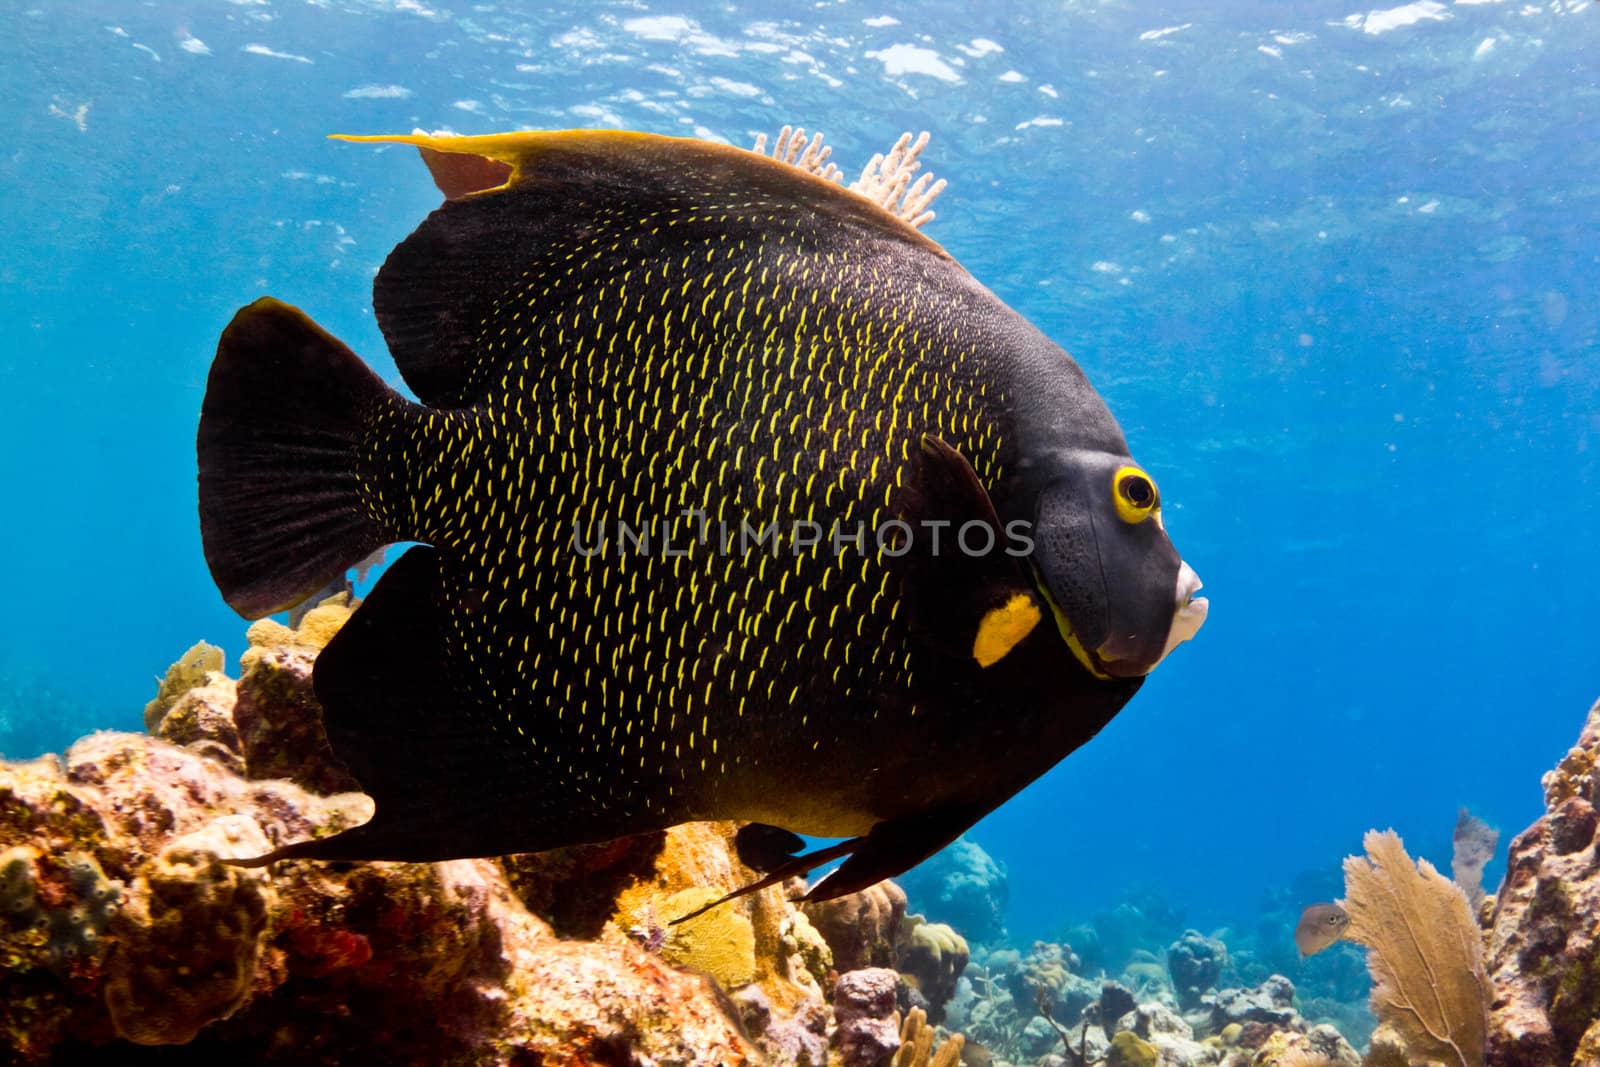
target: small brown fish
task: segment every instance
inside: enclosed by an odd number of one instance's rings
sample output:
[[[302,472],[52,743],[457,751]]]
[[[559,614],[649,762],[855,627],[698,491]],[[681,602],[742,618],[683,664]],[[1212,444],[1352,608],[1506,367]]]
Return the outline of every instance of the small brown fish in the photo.
[[[1350,922],[1350,917],[1344,909],[1335,903],[1320,903],[1309,906],[1303,911],[1294,933],[1294,940],[1303,958],[1317,954],[1343,938]]]

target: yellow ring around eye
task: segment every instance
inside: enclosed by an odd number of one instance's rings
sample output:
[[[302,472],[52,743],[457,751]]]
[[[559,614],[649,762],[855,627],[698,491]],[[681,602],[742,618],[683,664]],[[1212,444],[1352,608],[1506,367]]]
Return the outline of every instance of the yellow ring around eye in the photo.
[[[1124,466],[1117,469],[1113,476],[1112,497],[1119,518],[1130,524],[1137,524],[1144,521],[1158,510],[1159,495],[1152,479],[1141,469],[1131,466]]]

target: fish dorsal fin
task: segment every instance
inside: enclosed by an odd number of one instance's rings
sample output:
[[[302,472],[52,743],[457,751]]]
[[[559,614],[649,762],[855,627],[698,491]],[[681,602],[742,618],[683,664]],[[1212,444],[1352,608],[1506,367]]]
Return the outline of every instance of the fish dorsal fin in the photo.
[[[744,202],[813,232],[840,225],[916,252],[949,259],[942,249],[919,232],[934,185],[908,183],[916,158],[910,141],[869,167],[862,192],[854,192],[822,174],[787,160],[712,142],[630,131],[525,131],[481,136],[406,135],[339,138],[348,141],[404,143],[418,148],[448,200],[390,254],[374,285],[374,308],[399,370],[419,399],[434,406],[467,406],[479,400],[504,369],[486,350],[495,340],[486,328],[491,317],[510,313],[498,302],[540,278],[540,253],[555,247],[577,248],[601,227],[614,237],[635,218],[641,235],[649,233],[648,217]],[[729,224],[750,227],[754,214]]]

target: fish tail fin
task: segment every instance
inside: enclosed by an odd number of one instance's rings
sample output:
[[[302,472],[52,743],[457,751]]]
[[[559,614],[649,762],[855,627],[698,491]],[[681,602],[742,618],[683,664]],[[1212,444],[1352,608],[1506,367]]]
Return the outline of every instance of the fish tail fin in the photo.
[[[298,309],[269,297],[242,308],[223,332],[208,379],[197,437],[199,515],[205,556],[214,579],[228,604],[245,617],[258,618],[289,607],[330,583],[377,548],[401,538],[372,515],[361,492],[361,443],[371,414],[404,401],[345,346]]]

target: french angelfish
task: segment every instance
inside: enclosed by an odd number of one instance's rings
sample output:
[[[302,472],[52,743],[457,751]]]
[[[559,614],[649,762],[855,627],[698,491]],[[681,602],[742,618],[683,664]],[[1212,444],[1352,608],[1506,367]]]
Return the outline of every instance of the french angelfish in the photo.
[[[711,819],[749,821],[740,850],[770,872],[761,885],[848,857],[810,892],[814,900],[848,893],[918,864],[1097,733],[1138,690],[1146,673],[1204,620],[1198,580],[1168,541],[1155,482],[1134,463],[1117,423],[1075,362],[897,213],[900,184],[875,202],[785,158],[699,141],[619,131],[368,138],[419,146],[447,200],[389,255],[374,284],[375,316],[415,402],[403,398],[300,310],[266,297],[240,310],[220,338],[198,430],[199,510],[206,559],[226,602],[249,619],[286,609],[386,543],[412,542],[321,655],[313,676],[331,744],[376,803],[371,821],[331,837],[285,844],[260,859],[425,860],[537,851]],[[795,832],[846,840],[805,855]]]

